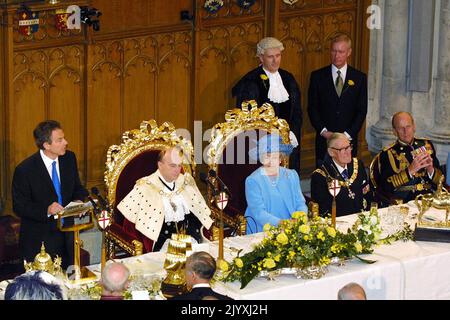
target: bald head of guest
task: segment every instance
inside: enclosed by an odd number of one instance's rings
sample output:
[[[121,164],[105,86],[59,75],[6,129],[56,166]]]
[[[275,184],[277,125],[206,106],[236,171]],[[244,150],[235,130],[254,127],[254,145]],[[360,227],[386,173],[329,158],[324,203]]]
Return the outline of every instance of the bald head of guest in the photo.
[[[208,253],[203,251],[198,251],[200,252],[195,252],[188,257],[186,261],[186,282],[188,287],[191,287],[196,284],[205,283],[209,283],[213,277],[215,273],[216,269],[216,262],[214,258]]]
[[[113,296],[118,295],[122,295],[128,286],[128,281],[130,274],[129,269],[123,264],[118,262],[108,261],[105,266],[102,272],[101,279],[103,290],[103,295],[109,295]]]
[[[366,295],[364,289],[358,284],[353,282],[346,285],[338,291],[338,300],[367,300]]]

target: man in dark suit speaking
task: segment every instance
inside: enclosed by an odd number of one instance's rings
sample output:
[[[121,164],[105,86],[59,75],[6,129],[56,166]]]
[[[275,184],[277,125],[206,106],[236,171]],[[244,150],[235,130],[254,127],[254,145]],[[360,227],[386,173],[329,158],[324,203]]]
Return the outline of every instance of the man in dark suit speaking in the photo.
[[[57,255],[62,258],[62,265],[64,269],[73,263],[73,256],[74,252],[72,232],[62,232],[58,230],[56,216],[70,201],[82,200],[89,194],[81,184],[79,176],[75,154],[70,151],[66,150],[68,143],[65,138],[64,133],[59,123],[53,120],[48,120],[38,124],[33,133],[36,145],[40,150],[23,161],[16,167],[13,177],[12,188],[13,210],[21,219],[19,245],[21,256],[29,262],[34,260],[35,256],[39,251],[43,241],[47,251],[53,258]],[[64,225],[73,223],[73,218],[64,218]]]
[[[345,134],[352,144],[353,150],[352,155],[356,157],[357,151],[357,146],[358,134],[366,117],[367,111],[367,77],[364,73],[353,68],[347,64],[347,60],[351,54],[351,40],[346,34],[339,34],[331,40],[331,56],[332,64],[311,73],[308,95],[308,112],[311,123],[316,131],[315,149],[316,151],[316,167],[320,166],[327,151],[327,139],[335,132],[340,132]]]

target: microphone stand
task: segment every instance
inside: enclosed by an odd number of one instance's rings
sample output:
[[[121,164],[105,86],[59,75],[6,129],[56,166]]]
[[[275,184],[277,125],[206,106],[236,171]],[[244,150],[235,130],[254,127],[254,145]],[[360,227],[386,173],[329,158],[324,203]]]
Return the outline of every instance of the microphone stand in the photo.
[[[99,213],[97,220],[99,227],[100,228],[102,233],[101,252],[101,271],[102,273],[106,264],[106,258],[107,254],[106,245],[106,232],[109,226],[109,222],[103,229],[100,225],[100,222],[105,221],[108,219],[109,213],[109,207],[107,202],[102,198],[97,189],[95,189],[93,193],[96,195],[99,200],[100,204],[104,208],[100,208]]]
[[[336,204],[336,195],[337,197],[336,190],[337,186],[336,185],[336,181],[339,185],[339,183],[337,179],[332,179],[330,174],[326,168],[325,165],[322,165],[328,176],[328,181],[331,182],[332,187],[331,188],[333,189],[333,193],[330,192],[332,196],[331,215],[332,222],[333,228],[336,228],[336,213],[337,209]],[[337,171],[332,164],[331,166],[334,170],[337,176]]]
[[[222,265],[222,261],[224,261],[224,232],[223,213],[223,209],[226,207],[228,199],[227,194],[224,190],[227,190],[222,181],[221,185],[223,190],[221,193],[220,187],[217,187],[217,184],[220,184],[220,180],[215,173],[212,175],[210,170],[208,177],[208,182],[211,176],[214,180],[209,184],[211,193],[214,199],[216,206],[219,210],[219,223],[218,242],[219,246],[218,247],[218,256],[217,261],[218,269],[221,270],[220,266]]]

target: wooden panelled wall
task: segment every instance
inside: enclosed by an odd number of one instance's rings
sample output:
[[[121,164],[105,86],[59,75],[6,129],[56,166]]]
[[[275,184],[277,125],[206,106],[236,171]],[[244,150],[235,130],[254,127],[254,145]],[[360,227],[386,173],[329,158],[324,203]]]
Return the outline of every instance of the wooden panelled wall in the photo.
[[[1,198],[8,214],[11,207],[11,182],[14,169],[17,164],[36,150],[32,137],[32,130],[38,122],[47,119],[56,119],[62,123],[70,148],[77,154],[81,177],[88,187],[103,185],[103,175],[107,148],[112,144],[119,144],[124,131],[138,127],[141,121],[153,118],[159,122],[170,121],[176,126],[193,130],[193,120],[202,120],[203,131],[222,121],[226,110],[235,106],[230,89],[242,75],[259,64],[255,56],[255,44],[264,36],[276,36],[282,40],[285,47],[281,66],[294,74],[301,88],[304,123],[302,135],[302,170],[306,177],[311,172],[314,162],[314,133],[306,112],[308,80],[311,71],[329,63],[329,38],[338,31],[347,32],[354,40],[351,64],[367,72],[369,30],[365,27],[366,9],[371,0],[300,0],[291,6],[280,0],[256,0],[254,5],[247,10],[240,9],[236,0],[224,0],[224,6],[217,14],[209,14],[203,7],[205,1],[178,0],[76,0],[62,2],[55,6],[44,4],[29,4],[30,8],[40,11],[40,30],[28,37],[18,34],[17,5],[3,5],[2,11],[0,83],[1,105]],[[54,12],[56,8],[65,8],[70,4],[91,5],[101,10],[101,31],[95,32],[90,28],[79,31],[57,31],[54,26]],[[196,17],[194,22],[180,21],[181,10],[187,10]],[[367,154],[367,145],[363,142],[362,152]],[[364,131],[359,138],[364,142]]]

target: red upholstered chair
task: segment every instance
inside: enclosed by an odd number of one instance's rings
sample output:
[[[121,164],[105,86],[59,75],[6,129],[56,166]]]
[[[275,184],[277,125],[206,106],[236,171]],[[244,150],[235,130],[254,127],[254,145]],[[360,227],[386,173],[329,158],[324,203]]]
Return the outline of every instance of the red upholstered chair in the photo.
[[[242,108],[229,110],[225,116],[225,122],[216,124],[213,128],[208,149],[208,168],[216,171],[218,176],[228,188],[232,195],[224,212],[224,222],[229,234],[241,235],[246,234],[246,221],[244,217],[247,204],[245,196],[245,179],[261,165],[250,160],[247,152],[255,146],[260,137],[269,133],[278,132],[285,143],[289,143],[289,127],[285,119],[278,119],[275,115],[273,107],[269,104],[265,104],[258,108],[257,103],[253,100],[242,103]],[[215,221],[219,222],[220,212],[214,204],[214,200],[209,189],[208,194],[208,204],[212,210]],[[205,237],[216,240],[218,236],[217,223],[211,229],[204,232]],[[283,165],[287,166],[289,160],[284,158]]]
[[[146,237],[135,228],[134,224],[127,220],[116,207],[133,188],[137,180],[151,174],[157,170],[157,157],[160,151],[166,148],[177,146],[181,148],[187,161],[183,165],[183,171],[195,175],[195,167],[192,143],[177,135],[173,125],[167,121],[158,127],[155,120],[142,121],[139,129],[130,130],[123,134],[121,145],[113,145],[108,149],[105,176],[105,180],[107,192],[107,200],[112,211],[113,222],[106,232],[106,237],[108,256],[112,258],[117,255],[138,255],[152,251],[153,241]]]

